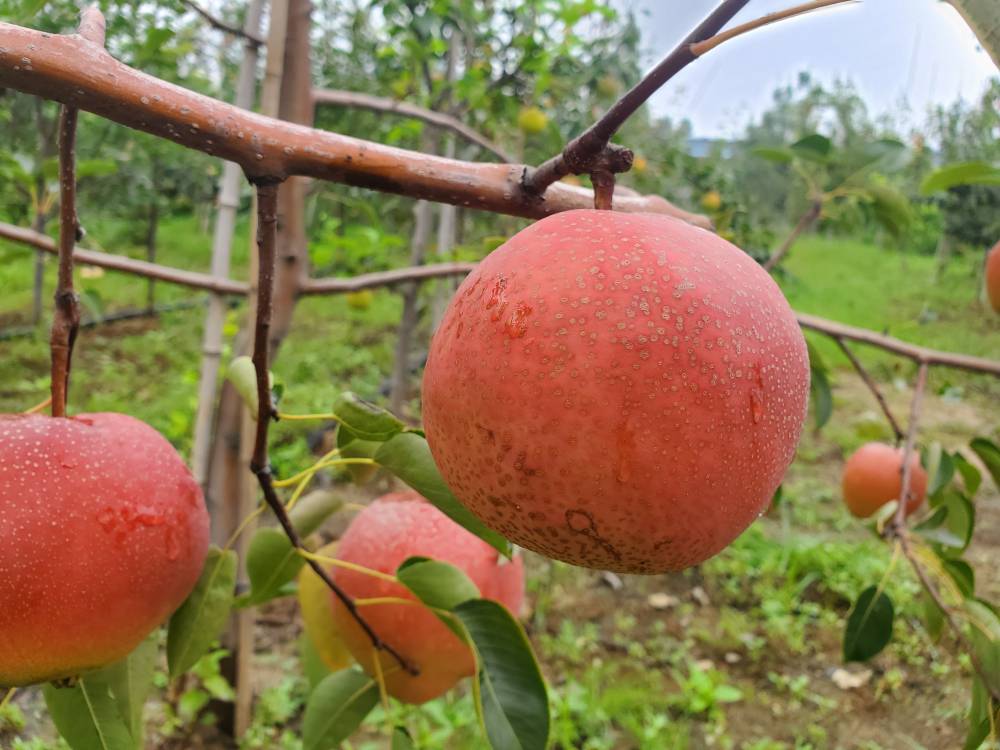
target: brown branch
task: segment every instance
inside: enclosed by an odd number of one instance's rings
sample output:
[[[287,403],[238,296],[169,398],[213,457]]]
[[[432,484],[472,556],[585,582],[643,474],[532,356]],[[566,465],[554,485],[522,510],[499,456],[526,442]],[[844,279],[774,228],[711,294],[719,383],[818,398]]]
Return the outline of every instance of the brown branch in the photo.
[[[216,17],[192,0],[182,0],[183,4],[193,10],[213,27],[228,34],[242,38],[258,47],[265,44],[263,39],[250,33],[243,29],[229,24]]]
[[[299,292],[304,295],[325,295],[345,293],[374,288],[393,286],[402,283],[455,276],[465,276],[475,268],[476,264],[468,262],[453,262],[394,269],[387,271],[370,273],[347,278],[336,277],[304,280]]]
[[[870,330],[851,326],[804,313],[795,313],[800,326],[834,337],[861,342],[899,355],[921,364],[944,366],[974,372],[984,373],[1000,377],[1000,361],[993,360],[921,347],[892,337],[883,335]]]
[[[887,402],[877,383],[841,337],[834,336],[833,338],[855,369],[875,398],[889,423],[894,435],[897,445],[904,439],[904,435]]]
[[[833,5],[849,2],[858,2],[858,0],[814,0],[786,9],[770,13],[764,16],[734,27],[705,40],[692,45],[691,50],[696,57],[700,57],[724,42],[748,32],[782,20],[798,16]]]
[[[773,270],[787,255],[797,239],[804,232],[808,230],[819,217],[822,211],[822,200],[813,200],[808,210],[804,213],[777,250],[768,257],[762,266],[767,272]]]
[[[73,252],[73,260],[78,263],[95,266],[191,288],[238,296],[245,296],[249,288],[247,283],[179,269],[122,256],[74,247]],[[58,250],[56,243],[49,237],[33,230],[0,222],[0,238],[27,245],[46,252],[56,254]]]
[[[922,362],[919,367],[912,398],[907,430],[903,448],[901,472],[901,486],[898,504],[892,523],[887,526],[888,533],[899,536],[905,533],[905,523],[912,479],[911,457],[913,456],[922,403],[926,386],[929,366],[926,362]]]
[[[589,172],[592,162],[608,149],[611,139],[624,122],[664,84],[696,58],[692,51],[692,45],[712,37],[744,7],[750,0],[725,0],[670,53],[635,86],[623,95],[603,116],[581,135],[568,143],[560,154],[547,161],[535,170],[525,172],[523,183],[525,191],[534,196],[541,196],[554,183],[571,172],[579,174]]]
[[[469,142],[491,153],[503,162],[511,163],[516,160],[502,148],[456,118],[450,115],[404,102],[357,92],[326,89],[314,89],[312,93],[314,101],[317,105],[332,105],[353,108],[361,108],[420,120],[455,133]]]
[[[80,323],[79,300],[73,285],[73,246],[79,236],[80,228],[76,211],[75,138],[78,112],[76,108],[64,105],[59,112],[59,170],[60,192],[59,261],[54,315],[50,335],[52,416],[65,417],[72,355]]]
[[[63,102],[124,125],[239,164],[250,178],[308,176],[381,191],[529,218],[540,218],[557,212],[593,206],[593,194],[589,190],[562,184],[553,186],[543,202],[521,190],[521,178],[526,166],[471,162],[426,155],[261,116],[146,75],[115,60],[103,48],[74,35],[52,35],[0,22],[0,86]],[[616,196],[616,210],[667,214],[707,227],[708,220],[678,209],[660,196]]]
[[[258,204],[257,238],[259,267],[257,309],[252,360],[255,368],[258,402],[258,414],[253,452],[250,467],[257,478],[265,499],[294,548],[298,550],[306,550],[274,487],[268,455],[268,434],[270,422],[277,415],[272,402],[269,369],[269,347],[276,254],[275,249],[277,224],[278,180],[258,180],[256,185]],[[420,672],[390,645],[382,640],[362,616],[350,596],[334,582],[323,566],[313,559],[305,559],[307,563],[341,602],[370,639],[374,647],[390,655],[407,672],[416,676]]]
[[[105,45],[106,25],[105,19],[98,5],[93,4],[86,7],[81,14],[81,20],[78,29],[78,34],[83,38],[92,43],[102,47]]]
[[[978,675],[983,686],[990,694],[994,702],[1000,703],[1000,692],[996,688],[990,674],[979,658],[975,649],[969,641],[951,609],[944,601],[940,593],[932,582],[911,548],[908,535],[904,529],[897,536],[903,554],[911,565],[924,589],[942,613],[963,649],[969,656],[974,670]]]

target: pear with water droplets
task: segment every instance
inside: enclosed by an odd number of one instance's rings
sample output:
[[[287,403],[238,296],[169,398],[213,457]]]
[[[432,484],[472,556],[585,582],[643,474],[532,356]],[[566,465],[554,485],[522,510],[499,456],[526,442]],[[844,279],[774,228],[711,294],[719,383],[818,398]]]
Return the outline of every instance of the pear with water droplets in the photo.
[[[200,488],[171,444],[151,427],[124,414],[96,413],[61,419],[38,415],[0,415],[0,687],[71,678],[124,658],[186,599],[199,577],[208,548],[209,522]]]
[[[431,453],[450,489],[481,521],[523,547],[574,564],[626,573],[653,573],[693,566],[722,550],[766,509],[796,450],[808,403],[809,365],[805,342],[792,311],[775,282],[744,252],[716,235],[667,216],[581,210],[551,215],[520,232],[482,261],[456,292],[432,341],[422,387],[425,430]]]

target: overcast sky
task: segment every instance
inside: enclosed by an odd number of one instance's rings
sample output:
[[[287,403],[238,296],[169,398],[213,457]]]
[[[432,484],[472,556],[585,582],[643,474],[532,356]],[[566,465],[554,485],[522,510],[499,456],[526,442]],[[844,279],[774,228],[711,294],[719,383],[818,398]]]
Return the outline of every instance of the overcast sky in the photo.
[[[650,101],[655,113],[690,119],[696,136],[727,137],[737,135],[748,120],[767,108],[775,87],[795,82],[799,71],[806,70],[823,82],[846,77],[854,81],[871,111],[899,113],[904,98],[912,109],[907,122],[920,123],[929,104],[954,102],[957,97],[976,100],[990,78],[999,72],[954,8],[939,0],[862,0],[858,3],[822,10],[748,33],[717,48],[679,73]],[[717,4],[717,0],[620,0],[619,5],[637,11],[650,66],[667,52]],[[752,0],[731,25],[795,4],[792,0]]]

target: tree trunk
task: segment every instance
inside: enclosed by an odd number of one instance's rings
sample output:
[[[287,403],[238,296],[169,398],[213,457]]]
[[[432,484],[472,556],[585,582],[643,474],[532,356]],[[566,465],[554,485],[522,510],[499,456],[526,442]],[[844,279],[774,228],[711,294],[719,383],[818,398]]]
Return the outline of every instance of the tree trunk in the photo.
[[[192,453],[192,471],[199,484],[207,490],[208,469],[223,332],[226,310],[226,301],[223,295],[211,294],[202,337],[202,355]],[[220,278],[229,278],[232,240],[236,224],[242,180],[242,171],[234,162],[225,162],[219,188],[219,205],[213,239],[211,273]],[[247,40],[240,66],[234,104],[244,109],[252,110],[255,98],[258,46]],[[259,34],[263,0],[250,0],[244,30],[253,37]],[[214,516],[213,529],[229,528],[222,518]]]
[[[159,208],[158,200],[154,197],[148,208],[146,240],[146,260],[152,263],[156,261]],[[149,313],[153,313],[155,306],[155,279],[150,276],[147,280],[147,297],[146,306]],[[156,183],[154,178],[153,186],[154,194],[156,190]]]
[[[402,290],[403,308],[398,332],[393,370],[391,382],[390,409],[398,415],[402,415],[404,406],[409,399],[410,363],[409,358],[413,337],[418,321],[419,284],[409,283]],[[410,266],[423,265],[427,245],[431,231],[431,204],[421,199],[414,206],[414,225],[411,241]]]

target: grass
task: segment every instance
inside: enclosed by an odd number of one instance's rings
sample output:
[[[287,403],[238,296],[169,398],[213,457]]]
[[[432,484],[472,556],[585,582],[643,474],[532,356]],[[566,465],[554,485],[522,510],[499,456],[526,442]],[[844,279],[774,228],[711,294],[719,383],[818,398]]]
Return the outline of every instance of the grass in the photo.
[[[894,643],[877,661],[869,684],[855,691],[840,691],[827,672],[840,664],[840,634],[851,600],[866,586],[879,581],[889,562],[888,549],[842,512],[836,480],[841,456],[861,441],[884,433],[865,390],[844,387],[854,376],[842,369],[834,377],[835,417],[823,434],[808,431],[785,484],[785,499],[776,514],[756,524],[725,552],[696,569],[672,576],[628,577],[623,591],[611,591],[595,573],[530,557],[532,615],[527,625],[550,682],[554,748],[596,750],[694,749],[708,746],[746,750],[957,746],[968,689],[964,667],[943,647],[932,644],[919,623],[920,605],[912,579],[895,575],[888,588],[900,610]],[[923,345],[984,356],[1000,357],[1000,321],[977,302],[977,257],[957,255],[935,281],[932,260],[849,240],[809,236],[793,249],[782,285],[794,308],[887,333]],[[83,332],[75,362],[71,402],[76,410],[125,410],[151,423],[184,452],[190,448],[198,370],[202,308],[198,307]],[[390,371],[399,300],[392,292],[378,292],[368,310],[353,310],[342,297],[303,299],[274,369],[286,387],[283,404],[293,412],[325,412],[338,392],[349,388],[376,401]],[[0,411],[21,411],[47,395],[48,361],[45,327],[32,336],[0,342]],[[934,398],[928,427],[943,439],[965,440],[989,418],[987,408],[1000,389],[982,377],[935,371],[932,384],[937,393],[947,389],[962,409]],[[408,725],[419,747],[452,750],[482,747],[467,690],[393,716]],[[297,750],[301,686],[284,672],[274,685],[259,686],[264,699],[245,747],[272,746]],[[31,253],[0,243],[0,322],[22,321],[30,305]],[[205,271],[211,239],[188,217],[163,222],[160,262]],[[87,278],[78,271],[80,287],[107,310],[143,304],[146,283],[113,273]],[[306,461],[306,426],[281,422],[273,432],[272,455],[279,475],[292,473]],[[856,351],[883,381],[900,414],[905,413],[906,392],[892,382],[912,375],[910,364],[860,345]],[[385,747],[385,715],[378,708],[350,747],[361,750]],[[89,226],[92,234],[139,257],[140,249],[112,240],[127,236],[126,227],[109,221]],[[198,298],[189,291],[158,285],[158,300],[177,301]],[[244,311],[235,307],[227,319],[227,359]],[[236,269],[246,269],[246,226],[234,246]],[[816,338],[826,359],[840,368],[848,366],[835,347]],[[648,595],[670,593],[678,602],[667,610],[652,608]],[[293,637],[273,647],[294,660]],[[172,731],[197,735],[199,722]],[[48,263],[47,298],[52,290],[54,263]],[[27,739],[20,747],[49,747]]]

